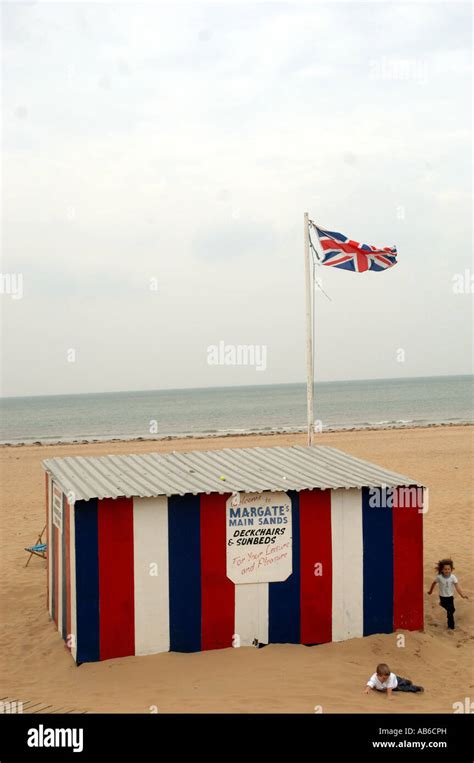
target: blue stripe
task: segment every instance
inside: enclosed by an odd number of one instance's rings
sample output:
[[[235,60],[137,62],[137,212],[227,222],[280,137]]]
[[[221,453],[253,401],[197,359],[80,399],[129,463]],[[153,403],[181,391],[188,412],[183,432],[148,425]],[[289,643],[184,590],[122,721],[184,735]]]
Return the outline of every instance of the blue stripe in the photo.
[[[201,650],[201,571],[200,548],[200,496],[186,495],[170,497],[168,501],[169,580],[170,651],[193,652]]]
[[[62,597],[62,622],[61,626],[63,639],[66,640],[67,636],[67,597],[66,574],[66,513],[68,510],[68,504],[64,492],[62,495],[62,531],[61,536],[62,572],[62,579],[60,582],[59,592]]]
[[[322,260],[323,265],[331,266],[337,268],[355,271],[354,257],[351,254],[352,259],[345,261],[339,264],[332,264],[334,260],[336,260],[340,257],[349,255],[341,250],[328,250],[324,252]]]
[[[368,488],[363,488],[362,494],[363,544],[363,596],[364,618],[364,636],[376,633],[393,633],[393,544],[392,511],[390,507],[369,506],[370,494]]]
[[[355,267],[353,259],[352,259],[336,265],[332,266],[339,269],[345,269],[351,271],[355,271]],[[328,264],[330,265],[330,261]],[[323,264],[325,264],[324,261]]]
[[[292,558],[293,572],[286,581],[269,583],[269,643],[300,643],[300,610],[300,531],[299,508],[299,494],[294,491],[287,491],[292,503]]]
[[[345,244],[348,240],[347,236],[338,232],[328,231],[323,229],[317,228],[320,237],[328,237],[341,242]]]
[[[331,249],[329,250],[325,250],[323,254],[323,258],[324,262],[329,262],[342,256],[347,256],[345,252],[343,250],[339,249]]]
[[[373,260],[370,265],[370,269],[376,271],[381,271],[386,269],[390,267],[389,265],[383,265],[379,263],[375,260]],[[396,258],[392,257],[387,257],[387,258],[392,264],[392,266],[396,264],[397,264],[397,262]]]
[[[89,501],[76,501],[75,506],[76,585],[77,631],[77,662],[91,662],[100,660],[99,586],[98,526],[98,502],[96,498]]]

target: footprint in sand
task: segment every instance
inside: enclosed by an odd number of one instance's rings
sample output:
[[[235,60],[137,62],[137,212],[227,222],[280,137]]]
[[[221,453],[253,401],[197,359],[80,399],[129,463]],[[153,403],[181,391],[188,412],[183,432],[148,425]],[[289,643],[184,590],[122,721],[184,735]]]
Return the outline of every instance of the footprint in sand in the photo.
[[[456,660],[447,660],[444,664],[447,668],[454,671],[456,668],[458,664]]]

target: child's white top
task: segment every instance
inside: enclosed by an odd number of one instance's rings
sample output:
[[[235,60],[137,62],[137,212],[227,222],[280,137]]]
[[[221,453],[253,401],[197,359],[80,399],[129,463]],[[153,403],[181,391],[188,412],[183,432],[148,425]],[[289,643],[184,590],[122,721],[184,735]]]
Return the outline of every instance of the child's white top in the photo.
[[[439,592],[440,596],[445,597],[449,597],[454,595],[454,584],[458,583],[457,577],[452,573],[447,577],[441,574],[436,575],[436,579],[439,584]]]
[[[376,673],[373,674],[367,683],[367,685],[380,691],[388,688],[393,689],[397,687],[398,683],[397,678],[395,674],[391,672],[384,682],[380,681]]]

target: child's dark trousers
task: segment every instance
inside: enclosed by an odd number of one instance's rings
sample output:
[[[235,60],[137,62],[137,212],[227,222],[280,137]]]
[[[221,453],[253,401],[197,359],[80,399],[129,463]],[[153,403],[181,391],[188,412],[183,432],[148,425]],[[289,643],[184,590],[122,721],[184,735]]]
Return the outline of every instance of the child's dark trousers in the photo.
[[[408,679],[396,675],[398,683],[396,688],[393,689],[393,691],[412,692],[418,692],[423,691],[422,687],[413,685],[412,681]]]
[[[447,614],[447,623],[449,629],[455,629],[454,616],[455,609],[454,602],[454,597],[452,596],[444,597],[440,596],[440,606],[446,610]]]

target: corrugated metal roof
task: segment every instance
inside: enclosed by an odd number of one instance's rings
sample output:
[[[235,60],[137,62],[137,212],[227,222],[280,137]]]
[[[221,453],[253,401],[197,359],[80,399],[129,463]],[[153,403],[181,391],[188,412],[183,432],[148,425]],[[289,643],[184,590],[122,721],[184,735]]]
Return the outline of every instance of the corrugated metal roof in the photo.
[[[92,498],[145,497],[208,493],[253,492],[287,490],[351,488],[405,485],[421,485],[416,481],[328,446],[230,448],[220,450],[141,454],[137,455],[113,455],[98,457],[69,457],[43,460],[44,467],[65,493],[72,492],[77,500],[88,500]]]

